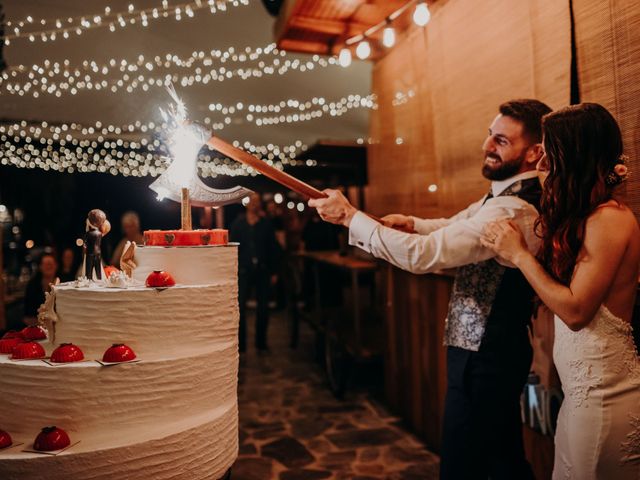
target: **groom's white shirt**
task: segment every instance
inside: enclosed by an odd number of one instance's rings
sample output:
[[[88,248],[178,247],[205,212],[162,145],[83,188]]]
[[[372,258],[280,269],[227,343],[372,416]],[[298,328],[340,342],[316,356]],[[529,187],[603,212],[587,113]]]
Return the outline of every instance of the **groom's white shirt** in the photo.
[[[480,241],[485,225],[499,219],[512,219],[523,233],[530,251],[536,253],[541,240],[534,234],[534,223],[539,214],[532,205],[513,195],[498,196],[506,189],[518,181],[537,177],[537,171],[528,171],[501,181],[491,181],[493,197],[484,202],[486,196],[450,218],[430,219],[414,218],[416,234],[405,233],[383,226],[360,211],[353,216],[349,229],[349,243],[391,263],[400,268],[415,273],[425,273],[480,262],[496,256],[494,253],[481,245]],[[500,264],[512,266],[499,259]]]

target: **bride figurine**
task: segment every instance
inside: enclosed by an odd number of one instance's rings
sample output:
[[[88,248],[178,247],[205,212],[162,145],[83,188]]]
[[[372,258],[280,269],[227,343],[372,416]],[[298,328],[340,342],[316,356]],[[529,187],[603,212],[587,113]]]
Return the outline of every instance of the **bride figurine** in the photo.
[[[514,224],[505,221],[489,224],[484,233],[483,244],[514,264],[521,270],[540,298],[555,314],[554,360],[561,380],[565,398],[559,414],[555,440],[554,480],[566,479],[585,480],[599,479],[636,480],[640,477],[640,363],[633,339],[631,324],[640,265],[640,229],[632,211],[614,196],[616,186],[624,180],[627,174],[620,130],[613,116],[601,105],[586,103],[567,107],[543,117],[544,151],[538,169],[544,179],[540,216],[537,222],[537,230],[542,239],[542,247],[536,258],[527,249],[521,233]]]

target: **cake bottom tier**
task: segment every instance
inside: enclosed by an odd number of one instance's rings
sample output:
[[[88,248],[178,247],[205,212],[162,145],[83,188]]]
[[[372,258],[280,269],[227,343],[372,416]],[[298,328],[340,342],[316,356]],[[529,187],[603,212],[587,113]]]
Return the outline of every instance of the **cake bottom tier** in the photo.
[[[221,411],[220,407],[186,422],[184,430],[167,434],[167,430],[175,430],[177,425],[149,427],[153,432],[142,432],[138,435],[148,437],[142,441],[132,435],[128,438],[117,431],[112,432],[115,446],[101,448],[87,439],[81,439],[80,443],[55,456],[24,452],[33,440],[13,439],[17,442],[24,441],[24,445],[0,451],[0,477],[4,480],[55,480],[59,479],[94,480],[126,479],[131,480],[164,480],[173,479],[196,480],[216,480],[222,478],[236,459],[238,451],[238,421],[237,402]]]

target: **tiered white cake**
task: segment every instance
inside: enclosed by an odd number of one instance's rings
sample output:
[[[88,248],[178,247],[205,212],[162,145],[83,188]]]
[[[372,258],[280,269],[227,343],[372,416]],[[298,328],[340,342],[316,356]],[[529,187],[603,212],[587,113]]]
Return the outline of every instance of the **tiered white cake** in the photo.
[[[101,367],[97,362],[81,362],[52,367],[39,360],[13,361],[0,354],[0,428],[10,433],[15,443],[24,442],[22,446],[0,450],[0,478],[4,480],[53,479],[217,479],[223,477],[236,458],[238,449],[237,377],[238,367],[237,246],[230,245],[193,247],[140,247],[135,254],[140,266],[134,271],[134,278],[142,283],[151,270],[166,270],[174,276],[177,286],[161,290],[139,286],[124,290],[97,286],[77,288],[71,283],[55,287],[56,312],[59,318],[55,328],[55,340],[47,349],[48,353],[60,343],[70,342],[82,348],[86,359],[101,359],[105,350],[113,343],[125,343],[135,351],[140,362]],[[25,452],[42,427],[55,425],[67,431],[75,445],[56,456]]]

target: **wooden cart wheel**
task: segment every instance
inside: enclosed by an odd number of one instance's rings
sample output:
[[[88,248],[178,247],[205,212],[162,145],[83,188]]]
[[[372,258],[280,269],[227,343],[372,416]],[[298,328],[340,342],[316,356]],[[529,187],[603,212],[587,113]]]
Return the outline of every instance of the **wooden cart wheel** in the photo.
[[[353,365],[353,359],[346,349],[335,335],[330,332],[326,332],[325,337],[325,366],[331,391],[337,398],[342,399],[346,392],[351,374]]]

